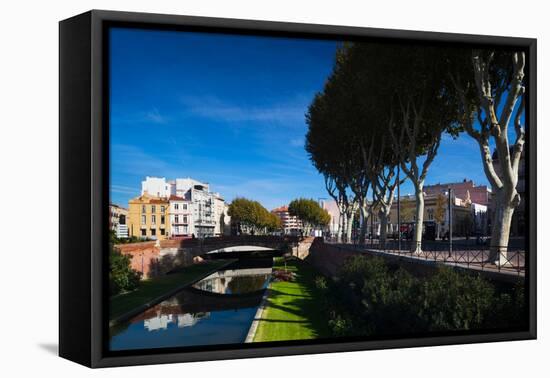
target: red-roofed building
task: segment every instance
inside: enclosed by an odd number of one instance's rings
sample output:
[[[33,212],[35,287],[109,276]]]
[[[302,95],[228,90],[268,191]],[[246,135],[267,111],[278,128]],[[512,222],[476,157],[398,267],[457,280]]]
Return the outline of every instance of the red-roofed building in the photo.
[[[424,186],[424,192],[429,195],[445,194],[449,188],[453,189],[454,196],[463,200],[469,200],[474,203],[486,206],[489,206],[492,192],[486,185],[475,185],[473,181],[465,179],[462,182],[448,183],[429,185]]]

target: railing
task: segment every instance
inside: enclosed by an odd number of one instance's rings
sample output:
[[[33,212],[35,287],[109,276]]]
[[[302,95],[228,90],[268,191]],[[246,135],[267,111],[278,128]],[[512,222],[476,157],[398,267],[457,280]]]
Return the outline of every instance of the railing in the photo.
[[[462,241],[453,241],[451,245],[448,241],[424,241],[416,243],[410,240],[387,240],[386,243],[381,243],[377,240],[368,240],[363,244],[351,244],[337,243],[333,240],[328,240],[330,244],[335,244],[345,249],[364,250],[386,253],[399,256],[404,256],[416,259],[438,262],[475,269],[503,272],[513,272],[523,276],[525,271],[526,261],[526,250],[521,246],[505,246],[499,247],[482,244],[466,243]]]

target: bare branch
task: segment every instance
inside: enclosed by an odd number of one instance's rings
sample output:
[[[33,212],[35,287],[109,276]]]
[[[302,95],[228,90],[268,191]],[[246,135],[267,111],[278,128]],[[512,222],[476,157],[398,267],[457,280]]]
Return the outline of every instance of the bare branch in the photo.
[[[525,141],[525,132],[522,126],[521,122],[521,118],[525,108],[525,97],[526,96],[522,95],[520,105],[516,113],[515,117],[514,124],[516,135],[516,140],[514,146],[512,158],[512,163],[513,177],[516,178],[516,185],[519,172],[519,163],[520,163]]]
[[[499,124],[502,128],[502,132],[505,133],[517,101],[520,96],[521,96],[523,88],[522,84],[524,76],[525,58],[525,53],[513,53],[513,61],[514,71],[512,80],[505,104],[502,111]]]

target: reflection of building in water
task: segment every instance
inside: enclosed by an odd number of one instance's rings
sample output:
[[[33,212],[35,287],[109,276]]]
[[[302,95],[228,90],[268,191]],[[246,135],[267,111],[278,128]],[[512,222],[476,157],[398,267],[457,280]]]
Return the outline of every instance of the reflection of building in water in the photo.
[[[193,326],[197,323],[202,319],[210,316],[210,312],[200,312],[202,313],[190,314],[192,313],[176,314],[159,314],[155,317],[144,320],[144,328],[148,330],[148,331],[165,330],[167,329],[170,323],[174,323],[179,328],[181,328]]]
[[[186,313],[187,314],[178,315],[177,318],[177,324],[178,328],[181,328],[193,326],[199,321],[204,318],[209,317],[210,313],[198,313],[194,314]]]
[[[252,292],[265,288],[265,285],[272,270],[271,268],[254,268],[251,269],[227,270],[215,273],[193,285],[194,288],[201,290],[219,294],[236,294]]]
[[[168,324],[173,322],[174,318],[172,314],[168,314],[170,315],[159,315],[155,317],[148,319],[144,320],[144,328],[150,331],[152,331],[162,329],[166,329],[168,328]]]

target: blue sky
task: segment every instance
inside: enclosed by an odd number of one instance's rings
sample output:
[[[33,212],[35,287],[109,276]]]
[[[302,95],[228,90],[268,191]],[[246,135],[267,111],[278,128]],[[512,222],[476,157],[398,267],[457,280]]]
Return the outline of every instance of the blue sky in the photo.
[[[190,177],[207,182],[228,201],[240,195],[257,200],[269,209],[286,204],[295,197],[328,198],[322,177],[311,164],[304,149],[304,138],[307,128],[304,116],[314,94],[321,89],[332,68],[337,42],[278,38],[128,29],[112,29],[111,34],[111,115],[111,202],[126,206],[129,199],[140,194],[141,182],[145,176],[173,178]],[[427,183],[448,182],[469,178],[480,184],[487,184],[481,165],[478,146],[465,135],[454,141],[445,135],[438,155],[429,172]],[[412,186],[408,183],[402,187],[402,194],[412,193]]]

